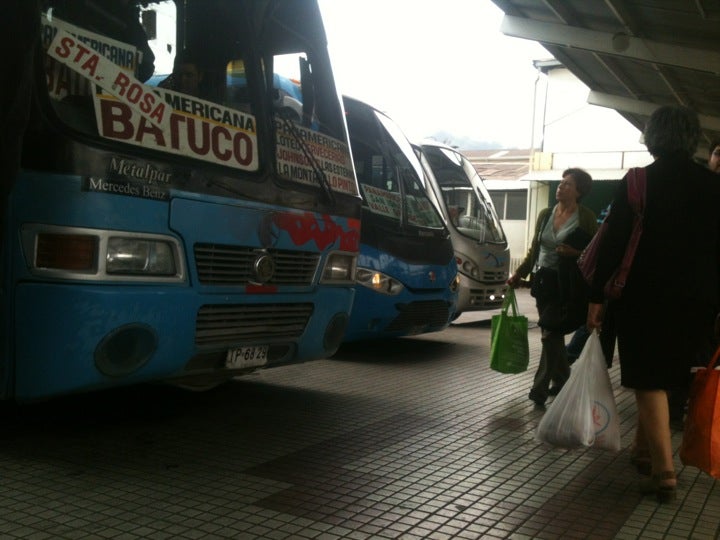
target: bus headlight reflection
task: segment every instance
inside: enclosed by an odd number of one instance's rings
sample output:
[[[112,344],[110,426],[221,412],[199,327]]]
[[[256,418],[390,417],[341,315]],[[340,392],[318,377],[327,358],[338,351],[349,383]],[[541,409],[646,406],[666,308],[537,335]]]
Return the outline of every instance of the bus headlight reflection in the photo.
[[[168,276],[177,274],[173,248],[169,243],[164,241],[129,237],[110,237],[108,241],[106,263],[106,273],[111,274],[128,274],[135,275],[139,274]]]
[[[461,279],[459,274],[456,274],[456,275],[450,284],[450,289],[452,292],[456,292],[459,288]]]
[[[358,268],[356,282],[377,292],[389,295],[398,295],[404,288],[403,284],[397,280],[383,273],[370,269],[362,268]]]

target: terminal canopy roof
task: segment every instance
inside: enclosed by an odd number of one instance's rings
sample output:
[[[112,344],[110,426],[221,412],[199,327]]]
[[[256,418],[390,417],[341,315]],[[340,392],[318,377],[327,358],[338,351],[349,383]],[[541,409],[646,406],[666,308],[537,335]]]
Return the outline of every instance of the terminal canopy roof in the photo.
[[[537,41],[591,89],[588,103],[615,109],[641,131],[649,115],[660,105],[679,104],[691,108],[699,114],[703,132],[700,151],[706,156],[710,141],[720,139],[720,1],[711,0],[492,0],[505,14],[501,29],[506,35]]]

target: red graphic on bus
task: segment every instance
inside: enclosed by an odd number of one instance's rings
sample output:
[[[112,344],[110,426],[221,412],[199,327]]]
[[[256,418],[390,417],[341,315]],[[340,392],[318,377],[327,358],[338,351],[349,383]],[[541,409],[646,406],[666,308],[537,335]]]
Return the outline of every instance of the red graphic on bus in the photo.
[[[272,221],[275,226],[287,232],[295,245],[303,245],[310,241],[314,241],[321,252],[339,240],[339,250],[354,252],[359,251],[360,221],[356,219],[348,219],[349,230],[345,231],[341,226],[334,222],[329,215],[323,215],[320,222],[313,213],[307,212],[301,214],[291,213],[273,213]]]

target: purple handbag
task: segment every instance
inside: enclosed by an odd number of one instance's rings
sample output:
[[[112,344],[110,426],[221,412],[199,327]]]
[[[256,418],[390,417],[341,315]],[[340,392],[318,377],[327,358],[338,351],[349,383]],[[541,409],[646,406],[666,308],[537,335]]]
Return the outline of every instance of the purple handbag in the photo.
[[[627,180],[628,198],[629,204],[634,214],[632,231],[620,266],[615,270],[605,286],[604,290],[606,298],[612,300],[620,297],[630,270],[635,253],[643,228],[643,214],[645,206],[645,199],[646,177],[644,168],[633,168],[628,171]],[[578,258],[577,263],[584,280],[590,285],[593,281],[599,249],[606,235],[607,227],[607,216],[594,236]]]

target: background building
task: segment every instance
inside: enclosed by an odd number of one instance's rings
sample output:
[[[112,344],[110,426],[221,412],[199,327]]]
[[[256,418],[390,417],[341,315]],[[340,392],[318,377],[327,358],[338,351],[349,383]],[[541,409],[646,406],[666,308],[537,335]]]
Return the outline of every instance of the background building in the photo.
[[[519,264],[527,250],[538,213],[555,202],[555,191],[565,169],[572,167],[580,167],[588,171],[594,179],[592,191],[582,202],[598,214],[611,202],[618,182],[630,167],[648,165],[653,160],[641,141],[641,132],[614,110],[589,104],[588,100],[589,88],[555,59],[534,62],[539,74],[535,90],[532,146],[531,150],[518,150],[464,151],[486,183],[502,221],[510,245],[511,271]]]

